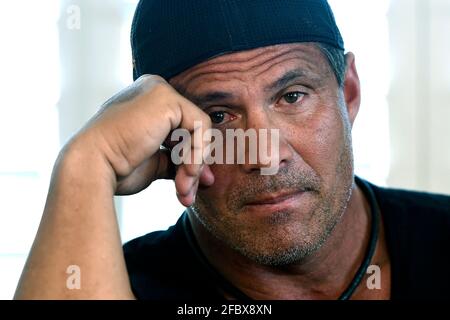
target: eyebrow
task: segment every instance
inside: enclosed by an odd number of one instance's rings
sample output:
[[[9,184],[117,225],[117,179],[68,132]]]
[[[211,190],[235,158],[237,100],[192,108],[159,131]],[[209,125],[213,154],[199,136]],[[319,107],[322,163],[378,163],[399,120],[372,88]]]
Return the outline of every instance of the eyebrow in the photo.
[[[294,81],[301,79],[308,79],[316,83],[320,82],[320,78],[311,76],[310,74],[302,69],[296,69],[288,71],[279,78],[264,88],[264,91],[268,92],[272,92],[280,90],[284,88]],[[187,93],[184,89],[183,95],[195,104],[200,107],[204,107],[209,104],[218,104],[222,103],[226,100],[229,100],[235,98],[235,95],[229,92],[223,91],[212,91],[205,94],[195,95]]]
[[[302,69],[295,69],[287,72],[278,79],[264,88],[264,91],[268,92],[272,92],[280,90],[284,88],[293,82],[300,79],[307,79],[311,80],[315,82],[317,82],[320,80],[316,77],[312,77],[309,73]]]
[[[234,98],[233,94],[229,92],[219,91],[214,91],[201,95],[196,95],[186,94],[186,97],[195,104],[200,107],[203,107],[208,104],[213,104],[221,102]]]

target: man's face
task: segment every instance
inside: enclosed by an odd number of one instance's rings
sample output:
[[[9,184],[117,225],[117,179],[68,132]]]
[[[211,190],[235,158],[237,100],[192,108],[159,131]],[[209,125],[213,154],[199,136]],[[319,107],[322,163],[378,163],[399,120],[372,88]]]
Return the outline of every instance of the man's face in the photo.
[[[261,175],[262,164],[213,164],[211,168],[216,182],[210,187],[199,189],[191,218],[197,219],[216,237],[245,256],[259,263],[269,265],[284,265],[299,261],[317,250],[325,241],[342,215],[350,197],[353,180],[353,164],[351,142],[351,128],[360,100],[350,102],[356,106],[349,106],[345,90],[339,87],[327,59],[314,44],[288,44],[268,47],[220,56],[198,65],[171,79],[171,84],[211,116],[214,128],[224,131],[228,129],[279,129],[279,172],[274,175]]]

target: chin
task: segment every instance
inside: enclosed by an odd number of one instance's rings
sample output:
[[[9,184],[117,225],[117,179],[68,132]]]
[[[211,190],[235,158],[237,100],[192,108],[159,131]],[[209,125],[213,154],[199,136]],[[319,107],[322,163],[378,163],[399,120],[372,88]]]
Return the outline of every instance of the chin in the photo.
[[[260,243],[257,245],[251,245],[248,243],[243,246],[235,246],[235,250],[245,257],[261,265],[268,266],[287,266],[299,263],[306,259],[320,248],[324,241],[313,241],[309,242],[304,239],[287,239],[286,238],[280,240],[279,237],[275,236],[270,239],[270,243],[268,242],[265,244]]]
[[[271,221],[263,223],[253,224],[234,228],[233,230],[226,228],[217,236],[230,247],[235,250],[243,256],[262,265],[280,266],[292,264],[301,261],[318,250],[323,244],[329,236],[328,230],[322,225],[310,225],[297,220],[295,214],[287,212],[280,212],[270,217]]]

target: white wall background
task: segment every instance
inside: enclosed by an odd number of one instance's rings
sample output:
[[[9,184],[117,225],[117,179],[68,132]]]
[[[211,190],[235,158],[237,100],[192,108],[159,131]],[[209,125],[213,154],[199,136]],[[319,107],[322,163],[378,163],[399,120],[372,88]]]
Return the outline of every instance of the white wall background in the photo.
[[[391,64],[391,84],[389,93],[391,141],[391,167],[388,184],[403,187],[450,194],[450,29],[450,0],[393,0],[389,12]]]
[[[131,82],[131,56],[129,48],[129,29],[136,0],[50,0],[46,1],[19,0],[0,3],[0,78],[0,299],[11,299],[24,262],[35,235],[45,201],[50,173],[59,148],[76,132],[107,98]],[[355,53],[363,89],[363,103],[354,130],[355,159],[358,174],[378,184],[426,190],[450,194],[450,60],[450,0],[330,0],[345,39],[347,49]],[[139,195],[117,199],[118,213],[123,241],[173,224],[184,208],[176,201],[173,183],[159,180]],[[79,29],[74,19],[79,11]]]

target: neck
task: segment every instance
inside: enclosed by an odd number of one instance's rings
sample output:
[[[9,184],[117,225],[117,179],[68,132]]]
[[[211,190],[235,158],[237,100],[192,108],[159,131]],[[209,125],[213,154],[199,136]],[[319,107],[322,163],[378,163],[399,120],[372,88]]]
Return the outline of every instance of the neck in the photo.
[[[346,288],[352,280],[363,260],[369,242],[371,221],[369,205],[360,189],[355,186],[345,212],[326,242],[319,250],[299,263],[284,267],[274,267],[260,265],[231,249],[208,232],[198,220],[191,214],[190,218],[193,230],[199,245],[208,260],[225,278],[251,298],[256,299],[337,299]],[[380,244],[384,241],[379,241],[372,263],[383,260],[385,256]],[[359,291],[363,297],[364,290],[360,288],[356,290],[354,297]]]

